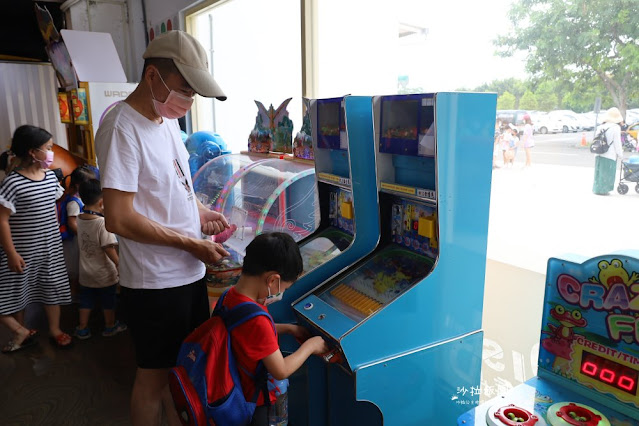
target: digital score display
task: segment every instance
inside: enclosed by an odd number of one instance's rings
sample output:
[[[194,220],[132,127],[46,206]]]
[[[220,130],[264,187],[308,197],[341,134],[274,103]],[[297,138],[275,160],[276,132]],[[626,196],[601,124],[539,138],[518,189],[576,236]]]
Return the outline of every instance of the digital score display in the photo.
[[[622,391],[632,395],[636,395],[639,372],[631,368],[583,350],[580,371],[584,375]]]

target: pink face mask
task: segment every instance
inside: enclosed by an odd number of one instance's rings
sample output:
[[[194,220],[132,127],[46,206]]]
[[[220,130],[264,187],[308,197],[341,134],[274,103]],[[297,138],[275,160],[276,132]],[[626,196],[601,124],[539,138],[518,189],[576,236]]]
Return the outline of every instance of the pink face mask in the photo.
[[[159,115],[168,119],[176,119],[185,116],[191,107],[193,102],[193,98],[188,97],[168,88],[158,71],[158,75],[165,87],[169,90],[169,94],[167,98],[163,103],[156,100],[151,87],[153,105],[155,112]]]
[[[46,155],[44,160],[41,160],[35,159],[40,165],[43,169],[47,169],[53,164],[54,158],[54,153],[53,151],[37,149],[40,151],[45,152],[45,156]]]

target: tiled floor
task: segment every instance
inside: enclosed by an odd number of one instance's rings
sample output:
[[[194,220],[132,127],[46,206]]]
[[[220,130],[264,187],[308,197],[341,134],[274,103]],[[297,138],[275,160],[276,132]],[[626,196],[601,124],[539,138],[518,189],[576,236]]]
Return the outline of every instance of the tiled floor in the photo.
[[[69,425],[129,425],[129,399],[135,372],[134,354],[129,332],[125,332],[109,338],[101,336],[103,321],[101,312],[93,312],[90,321],[93,337],[87,340],[74,339],[74,347],[60,351],[50,344],[47,333],[47,320],[40,306],[32,306],[27,309],[26,318],[27,325],[40,331],[37,337],[37,345],[9,354],[0,354],[0,424],[4,426]],[[77,305],[70,305],[62,308],[62,329],[70,333],[77,323]],[[4,345],[9,338],[9,332],[3,326],[0,330],[0,344]]]

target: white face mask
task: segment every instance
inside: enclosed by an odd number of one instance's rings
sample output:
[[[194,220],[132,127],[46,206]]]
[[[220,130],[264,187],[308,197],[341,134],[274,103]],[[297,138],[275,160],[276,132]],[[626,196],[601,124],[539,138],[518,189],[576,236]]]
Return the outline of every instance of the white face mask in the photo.
[[[278,279],[278,293],[271,295],[270,289],[269,285],[268,290],[269,295],[263,300],[263,305],[267,306],[271,304],[282,300],[283,296],[283,292],[281,290],[281,279]]]

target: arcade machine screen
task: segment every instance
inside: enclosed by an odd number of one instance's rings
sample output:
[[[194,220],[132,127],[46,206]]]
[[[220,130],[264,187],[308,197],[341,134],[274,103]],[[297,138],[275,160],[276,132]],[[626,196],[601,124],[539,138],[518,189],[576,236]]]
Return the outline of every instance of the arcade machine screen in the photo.
[[[399,296],[429,274],[433,267],[437,254],[434,221],[435,207],[415,201],[383,193],[380,197],[380,203],[387,206],[383,215],[388,224],[382,231],[383,247],[358,264],[350,273],[315,291],[317,297],[357,323],[363,320]]]
[[[300,244],[300,250],[303,260],[305,273],[335,257],[348,248],[352,242],[354,229],[354,221],[352,215],[352,193],[340,188],[329,188],[329,194],[328,219],[329,227],[323,230],[316,236]]]
[[[319,294],[320,298],[358,323],[397,297],[425,276],[430,270],[433,264],[432,260],[414,253],[400,246],[394,244],[387,247],[345,277],[323,291]]]
[[[346,134],[345,110],[343,104],[343,98],[317,99],[317,112],[313,118],[315,122],[317,145],[315,152],[316,167],[318,171],[318,189],[320,200],[320,220],[319,232],[308,240],[300,241],[300,249],[304,264],[304,274],[337,256],[347,249],[352,243],[355,230],[352,192],[350,186],[350,175],[348,163],[348,140]]]

